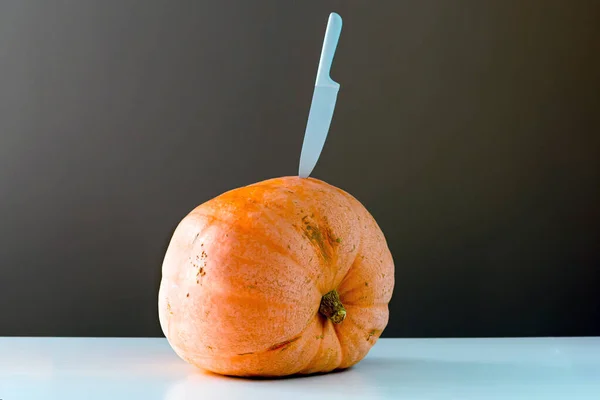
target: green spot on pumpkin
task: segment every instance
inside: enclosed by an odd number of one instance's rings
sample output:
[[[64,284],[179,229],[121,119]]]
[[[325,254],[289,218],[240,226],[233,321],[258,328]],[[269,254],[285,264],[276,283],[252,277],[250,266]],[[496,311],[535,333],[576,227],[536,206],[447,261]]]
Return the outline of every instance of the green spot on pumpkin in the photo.
[[[369,332],[367,337],[366,340],[369,341],[372,337],[377,335],[380,331],[376,329],[374,329]]]
[[[323,223],[322,225],[310,220],[307,214],[302,219],[304,236],[318,249],[325,261],[331,261],[334,255],[333,251],[336,244],[341,242],[341,238],[336,239],[328,226],[326,218],[323,218]]]

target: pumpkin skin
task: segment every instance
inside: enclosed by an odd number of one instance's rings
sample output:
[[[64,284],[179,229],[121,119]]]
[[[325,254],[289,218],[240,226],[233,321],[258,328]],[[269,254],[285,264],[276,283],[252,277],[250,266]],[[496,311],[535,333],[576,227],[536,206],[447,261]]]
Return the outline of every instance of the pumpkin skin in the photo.
[[[184,360],[202,369],[225,375],[270,377],[328,372],[353,366],[365,357],[388,323],[388,306],[394,287],[394,264],[384,236],[375,220],[360,202],[344,191],[314,178],[282,177],[267,180],[226,192],[198,206],[181,221],[174,232],[164,258],[158,303],[161,328],[174,351]]]

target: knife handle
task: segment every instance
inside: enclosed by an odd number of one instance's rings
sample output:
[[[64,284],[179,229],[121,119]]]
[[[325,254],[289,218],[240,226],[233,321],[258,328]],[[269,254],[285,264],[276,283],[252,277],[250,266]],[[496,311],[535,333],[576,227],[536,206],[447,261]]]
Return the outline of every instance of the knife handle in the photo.
[[[331,13],[329,17],[324,40],[320,59],[317,74],[315,86],[320,86],[339,87],[339,84],[331,79],[330,72],[335,52],[341,32],[342,24],[342,18],[336,13]]]

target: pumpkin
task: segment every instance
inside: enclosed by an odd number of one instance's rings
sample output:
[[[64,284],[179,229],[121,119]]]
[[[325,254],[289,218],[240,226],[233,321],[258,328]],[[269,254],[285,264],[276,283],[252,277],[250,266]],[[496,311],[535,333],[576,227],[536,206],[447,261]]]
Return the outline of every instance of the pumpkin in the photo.
[[[275,377],[296,374],[322,373],[351,367],[363,359],[378,339],[388,322],[388,306],[394,286],[394,264],[384,236],[374,219],[359,201],[344,191],[315,178],[283,177],[267,180],[226,192],[200,205],[188,214],[176,227],[164,257],[158,303],[161,328],[176,354],[184,360],[202,369],[223,375]]]

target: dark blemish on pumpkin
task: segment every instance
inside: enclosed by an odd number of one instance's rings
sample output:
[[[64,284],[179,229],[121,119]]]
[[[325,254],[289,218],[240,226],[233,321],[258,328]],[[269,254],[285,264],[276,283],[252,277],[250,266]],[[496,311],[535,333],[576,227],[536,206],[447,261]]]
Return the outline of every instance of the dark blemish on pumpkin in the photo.
[[[167,310],[170,315],[173,315],[173,313],[170,302],[168,300],[167,303]]]
[[[206,348],[210,350],[213,350],[213,347],[207,345]]]
[[[186,298],[189,298],[190,294],[188,292],[186,295]]]
[[[194,238],[192,242],[192,244],[195,243],[195,242],[198,238],[200,233],[197,233]]]
[[[290,249],[291,249],[291,247],[288,243],[287,248]]]
[[[198,278],[196,281],[196,284],[199,284],[200,282]]]
[[[354,244],[351,251],[352,252],[356,249],[356,245]]]
[[[283,351],[289,347],[289,345],[296,341],[300,339],[300,336],[297,337],[280,343],[279,343],[272,346],[267,349],[270,351],[279,350],[279,349]]]
[[[323,339],[324,337],[324,335],[318,335],[317,334],[316,339]]]
[[[386,275],[385,274],[385,273],[381,273],[381,275],[384,279]]]
[[[332,236],[330,230],[326,228],[324,233],[320,230],[318,226],[312,226],[309,222],[305,222],[306,226],[304,229],[304,236],[318,247],[322,256],[326,260],[330,260],[332,257],[331,251],[333,244]]]
[[[369,332],[367,337],[366,340],[369,341],[372,337],[377,335],[379,331],[375,329],[374,329]]]
[[[365,282],[365,286],[368,287],[369,286],[368,282]]]
[[[339,237],[335,239],[336,243],[341,243],[342,239],[341,241],[341,237],[340,239]]]
[[[238,356],[242,356],[254,354],[253,352],[248,352],[244,353],[238,353]]]

